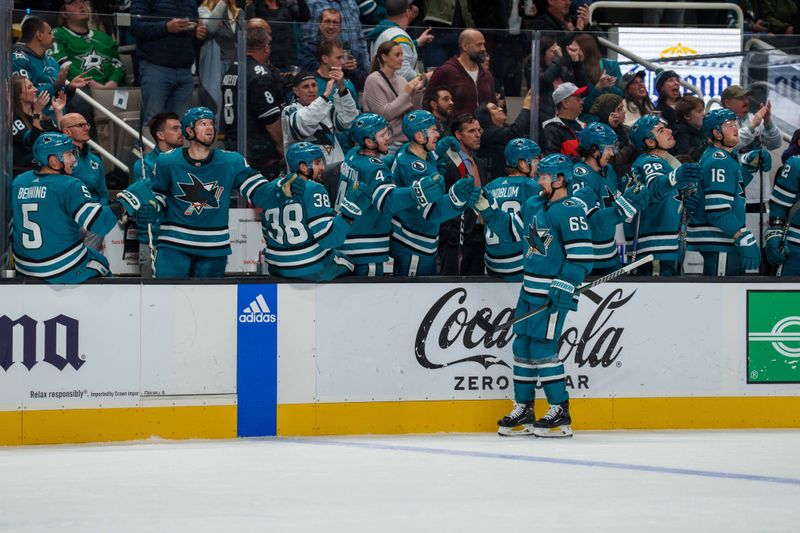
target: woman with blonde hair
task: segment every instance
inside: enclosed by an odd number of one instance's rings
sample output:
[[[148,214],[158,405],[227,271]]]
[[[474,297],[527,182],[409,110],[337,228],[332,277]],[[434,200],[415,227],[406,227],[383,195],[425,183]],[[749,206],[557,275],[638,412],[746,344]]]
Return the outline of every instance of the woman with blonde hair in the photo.
[[[362,100],[362,104],[364,111],[372,112],[383,116],[388,122],[391,134],[389,152],[394,153],[407,139],[402,132],[402,120],[405,113],[413,109],[421,108],[424,89],[428,79],[424,74],[408,81],[396,72],[402,67],[403,57],[403,51],[401,46],[392,40],[380,44],[372,61],[371,72],[366,80]]]

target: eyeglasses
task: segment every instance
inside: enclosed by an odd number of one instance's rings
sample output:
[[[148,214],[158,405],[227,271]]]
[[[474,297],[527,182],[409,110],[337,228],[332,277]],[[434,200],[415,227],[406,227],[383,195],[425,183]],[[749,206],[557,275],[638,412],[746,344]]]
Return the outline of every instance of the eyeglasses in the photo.
[[[83,128],[88,128],[91,126],[86,122],[80,122],[82,123],[77,123],[72,125],[66,126],[63,127],[64,130],[76,127]]]

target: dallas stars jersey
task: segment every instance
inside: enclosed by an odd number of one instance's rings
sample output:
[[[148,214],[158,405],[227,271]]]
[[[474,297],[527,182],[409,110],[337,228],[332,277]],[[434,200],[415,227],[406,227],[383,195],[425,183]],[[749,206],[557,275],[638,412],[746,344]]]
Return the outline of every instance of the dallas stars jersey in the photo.
[[[410,209],[395,214],[392,221],[392,232],[391,243],[393,256],[396,248],[398,253],[405,253],[427,255],[431,256],[437,254],[439,234],[441,222],[459,215],[463,210],[456,207],[451,201],[449,195],[445,195],[435,203],[429,204],[424,208]],[[428,154],[428,161],[422,159],[409,150],[409,143],[405,143],[398,151],[392,166],[392,171],[396,184],[400,187],[410,187],[414,181],[438,173],[432,153]]]
[[[605,167],[606,175],[604,176],[594,170],[584,162],[579,162],[574,166],[571,184],[573,190],[582,186],[590,187],[595,193],[598,199],[598,205],[589,211],[588,216],[592,235],[594,251],[594,269],[605,269],[618,266],[620,261],[616,243],[616,224],[608,222],[607,218],[600,211],[613,206],[615,197],[620,192],[616,172],[610,164]]]
[[[78,283],[90,278],[108,274],[108,262],[101,254],[87,248],[82,241],[80,231],[82,229],[101,235],[108,233],[118,221],[110,207],[102,206],[93,200],[87,188],[77,179],[67,175],[45,174],[29,171],[17,176],[12,184],[13,248],[16,270],[25,275],[41,278],[53,283]]]
[[[344,243],[339,249],[349,257],[354,264],[382,263],[388,260],[389,253],[392,215],[397,211],[412,208],[416,205],[411,189],[397,188],[392,174],[385,162],[379,158],[364,155],[359,152],[360,148],[356,147],[349,151],[340,169],[339,185],[337,202],[357,182],[360,190],[371,197],[372,203],[361,216],[354,221]]]
[[[82,181],[89,191],[92,196],[92,200],[106,206],[109,202],[109,198],[104,167],[100,158],[89,150],[88,145],[80,150],[75,166],[72,172],[72,176]]]
[[[507,213],[498,209],[488,209],[483,212],[485,222],[502,241],[516,244],[524,255],[524,276],[520,298],[537,306],[546,302],[551,282],[556,278],[568,281],[576,286],[582,283],[587,273],[591,270],[593,261],[592,235],[583,208],[573,200],[566,198],[549,203],[538,197],[528,199],[521,213]]]
[[[322,270],[332,259],[333,250],[343,243],[350,226],[345,220],[334,213],[326,189],[321,184],[308,180],[302,197],[298,199],[292,198],[281,206],[263,210],[262,218],[262,229],[267,245],[265,256],[271,274],[287,277],[300,277],[311,276]]]
[[[13,48],[12,55],[12,68],[13,74],[28,78],[38,90],[47,90],[53,98],[62,85],[58,82],[59,66],[56,60],[53,58],[51,50],[46,51],[43,56],[39,56],[28,47],[21,43],[16,43]]]
[[[692,216],[687,233],[687,246],[689,250],[713,252],[730,252],[735,250],[733,235],[746,225],[745,218],[745,194],[744,190],[746,179],[751,177],[738,161],[738,155],[735,150],[730,152],[710,145],[702,155],[700,161],[703,179],[697,193],[701,195],[703,208],[698,208]]]
[[[532,177],[525,176],[513,176],[493,179],[484,189],[490,202],[494,199],[501,210],[510,213],[519,213],[529,199],[537,197],[541,189]],[[523,253],[518,243],[508,242],[503,242],[488,226],[484,226],[486,246],[485,251],[485,262],[487,273],[501,275],[508,280],[520,280],[523,270]]]
[[[55,38],[53,49],[53,56],[60,65],[67,61],[72,61],[67,76],[69,80],[84,72],[86,78],[93,79],[100,83],[105,83],[113,81],[120,85],[124,84],[125,76],[125,70],[119,56],[117,42],[107,34],[101,31],[90,29],[87,33],[82,35],[74,32],[65,26],[59,26],[52,31]]]
[[[188,154],[188,148],[160,154],[157,158],[153,183],[153,192],[165,213],[161,220],[158,245],[177,249],[189,254],[210,257],[225,256],[231,254],[228,218],[231,193],[238,188],[248,201],[258,207],[266,209],[277,206],[281,201],[276,184],[271,184],[257,171],[251,168],[240,154],[221,150],[213,150],[207,159],[200,161],[192,161]]]
[[[682,203],[674,196],[668,196],[660,202],[650,203],[646,209],[639,214],[637,248],[637,252],[640,257],[652,253],[656,260],[676,261],[678,258]],[[645,153],[639,156],[631,166],[634,174],[643,176],[643,183],[651,190],[657,186],[657,180],[670,173],[673,169],[669,162],[659,156]],[[625,223],[626,243],[629,250],[633,249],[635,232],[636,218],[632,223]]]
[[[769,208],[770,218],[776,217],[785,219],[793,205],[800,200],[800,156],[789,157],[777,174],[775,185],[769,201]],[[786,242],[791,253],[796,254],[800,251],[800,211],[796,211],[790,222],[786,238]]]

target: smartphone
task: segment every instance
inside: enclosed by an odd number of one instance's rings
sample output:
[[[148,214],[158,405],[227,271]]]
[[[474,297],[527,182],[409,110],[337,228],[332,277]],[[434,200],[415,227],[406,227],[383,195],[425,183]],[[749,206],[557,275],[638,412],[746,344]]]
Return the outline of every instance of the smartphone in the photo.
[[[350,49],[344,49],[344,61],[347,62],[348,62],[354,58]]]

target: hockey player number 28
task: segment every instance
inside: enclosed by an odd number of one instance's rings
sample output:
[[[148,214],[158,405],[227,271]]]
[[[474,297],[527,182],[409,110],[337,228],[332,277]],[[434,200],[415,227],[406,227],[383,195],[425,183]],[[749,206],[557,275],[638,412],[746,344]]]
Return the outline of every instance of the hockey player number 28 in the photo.
[[[23,246],[27,249],[39,249],[42,245],[41,227],[30,218],[31,213],[38,212],[39,204],[22,204],[22,210],[23,226],[25,230],[22,236],[22,240]]]
[[[520,202],[515,200],[508,200],[500,203],[500,209],[504,211],[513,215],[519,212],[521,208]],[[496,245],[500,243],[500,238],[487,228],[486,231],[486,244],[491,245]]]
[[[265,210],[265,218],[270,227],[268,231],[271,239],[278,244],[299,244],[308,241],[308,234],[306,229],[302,222],[303,218],[303,210],[300,204],[294,203],[283,206],[283,208],[274,208]]]

